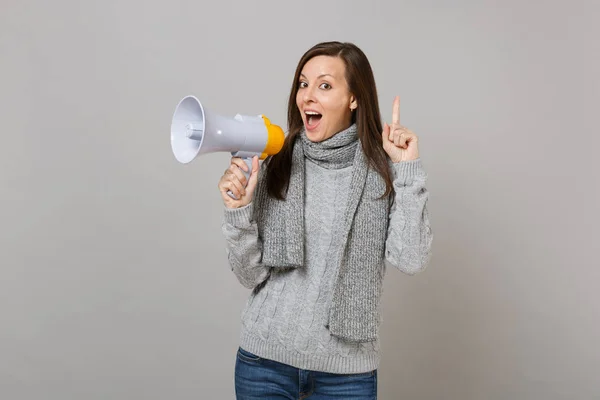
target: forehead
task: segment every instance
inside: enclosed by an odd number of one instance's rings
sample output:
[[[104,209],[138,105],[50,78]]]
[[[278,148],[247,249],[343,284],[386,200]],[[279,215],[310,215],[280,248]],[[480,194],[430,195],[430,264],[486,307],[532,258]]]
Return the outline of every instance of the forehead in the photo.
[[[302,70],[303,75],[309,78],[317,78],[318,76],[327,74],[332,76],[337,79],[342,79],[345,75],[345,66],[343,61],[340,57],[324,56],[322,55],[311,58],[304,66]]]

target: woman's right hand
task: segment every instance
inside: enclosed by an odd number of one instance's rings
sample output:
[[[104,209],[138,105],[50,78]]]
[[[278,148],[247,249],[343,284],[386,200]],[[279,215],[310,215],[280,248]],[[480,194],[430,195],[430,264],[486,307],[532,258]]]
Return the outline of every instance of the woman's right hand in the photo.
[[[247,183],[244,171],[248,172],[248,167],[242,158],[232,157],[230,166],[225,172],[219,181],[218,186],[224,203],[227,208],[239,208],[250,204],[258,180],[259,166],[258,156],[254,156],[252,160],[252,170]],[[230,190],[238,200],[231,197],[226,193]]]

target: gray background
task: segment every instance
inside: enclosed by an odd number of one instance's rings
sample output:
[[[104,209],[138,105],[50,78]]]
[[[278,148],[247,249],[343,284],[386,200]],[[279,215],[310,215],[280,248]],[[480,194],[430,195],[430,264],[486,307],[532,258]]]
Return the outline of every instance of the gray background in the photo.
[[[232,399],[233,373],[241,310],[248,295],[227,267],[220,227],[222,205],[216,185],[229,160],[229,154],[210,154],[186,165],[176,163],[169,146],[170,119],[176,103],[187,94],[196,94],[212,111],[225,115],[262,113],[285,128],[286,101],[296,63],[303,52],[319,40],[354,41],[366,52],[375,70],[383,115],[390,122],[394,94],[402,98],[401,122],[419,135],[421,154],[429,174],[430,208],[435,237],[433,259],[427,271],[413,278],[390,269],[385,281],[382,364],[379,383],[381,399],[600,399],[600,306],[598,246],[598,127],[591,122],[599,107],[598,2],[492,1],[254,2],[105,0],[101,2],[2,0],[0,16],[0,266],[0,398],[5,399]]]

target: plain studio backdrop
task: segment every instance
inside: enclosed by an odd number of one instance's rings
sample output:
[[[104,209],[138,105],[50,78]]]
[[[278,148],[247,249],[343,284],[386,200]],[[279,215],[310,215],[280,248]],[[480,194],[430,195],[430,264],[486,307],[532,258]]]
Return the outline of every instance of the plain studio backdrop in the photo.
[[[383,120],[391,121],[393,96],[401,95],[401,122],[419,135],[421,155],[429,176],[430,208],[434,234],[433,256],[427,271],[414,277],[389,269],[384,283],[382,340],[383,354],[379,383],[381,399],[600,399],[600,262],[598,257],[599,177],[597,116],[599,85],[598,2],[497,1],[334,1],[312,2],[257,1],[242,2],[105,0],[101,2],[2,0],[0,11],[0,398],[10,400],[233,399],[233,372],[239,332],[239,315],[250,292],[239,284],[227,264],[221,230],[222,204],[216,183],[229,163],[228,153],[209,154],[185,165],[177,163],[170,149],[170,122],[175,106],[184,95],[194,94],[212,111],[226,116],[263,114],[286,129],[286,103],[296,65],[303,52],[317,42],[329,40],[353,41],[365,51],[375,71]]]

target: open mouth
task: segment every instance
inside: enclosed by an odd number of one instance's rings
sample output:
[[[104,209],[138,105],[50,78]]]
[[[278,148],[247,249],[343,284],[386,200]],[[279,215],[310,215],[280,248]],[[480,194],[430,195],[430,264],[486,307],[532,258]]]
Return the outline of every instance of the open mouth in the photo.
[[[305,114],[306,115],[307,127],[309,129],[313,129],[317,127],[322,118],[322,114],[312,111],[306,111]]]

